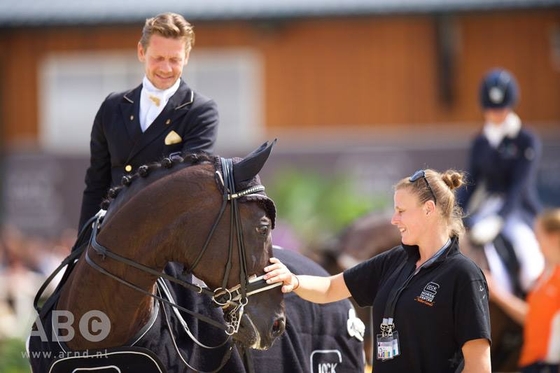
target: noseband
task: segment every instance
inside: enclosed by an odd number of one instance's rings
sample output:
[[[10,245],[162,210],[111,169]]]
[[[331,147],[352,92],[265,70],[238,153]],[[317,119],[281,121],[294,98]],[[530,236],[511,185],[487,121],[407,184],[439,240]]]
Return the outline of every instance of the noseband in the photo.
[[[101,212],[97,215],[90,241],[90,245],[100,256],[110,258],[161,278],[166,279],[188,289],[208,295],[216,305],[224,310],[226,325],[217,322],[203,315],[196,313],[157,295],[146,291],[131,283],[109,272],[91,259],[86,249],[85,261],[96,270],[136,290],[222,329],[229,335],[237,333],[239,329],[244,311],[250,296],[278,287],[282,283],[267,284],[263,276],[251,277],[247,274],[246,252],[243,237],[242,227],[238,205],[238,198],[264,192],[265,187],[259,184],[237,192],[235,186],[232,159],[220,158],[223,176],[220,171],[216,171],[217,180],[221,181],[223,192],[222,204],[218,215],[197,258],[186,272],[191,273],[199,263],[204,254],[229,202],[230,206],[230,236],[227,262],[221,287],[214,290],[184,281],[151,268],[115,253],[98,243],[97,236],[105,212]],[[228,289],[227,284],[232,265],[232,259],[234,240],[237,239],[240,272],[239,277],[239,284]]]

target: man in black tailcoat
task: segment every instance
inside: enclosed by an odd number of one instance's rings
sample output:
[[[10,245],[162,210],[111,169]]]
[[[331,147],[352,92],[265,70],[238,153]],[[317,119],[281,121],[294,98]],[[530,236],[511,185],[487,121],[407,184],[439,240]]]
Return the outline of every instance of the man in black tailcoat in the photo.
[[[145,76],[141,85],[129,91],[110,94],[101,105],[96,115],[91,133],[90,152],[90,164],[85,177],[86,186],[83,195],[79,227],[83,227],[87,220],[96,214],[110,187],[120,184],[123,176],[136,172],[139,166],[185,151],[193,153],[213,153],[219,120],[216,102],[193,91],[181,78],[194,42],[193,26],[180,15],[172,13],[165,13],[146,20],[137,49],[138,59],[144,64]]]

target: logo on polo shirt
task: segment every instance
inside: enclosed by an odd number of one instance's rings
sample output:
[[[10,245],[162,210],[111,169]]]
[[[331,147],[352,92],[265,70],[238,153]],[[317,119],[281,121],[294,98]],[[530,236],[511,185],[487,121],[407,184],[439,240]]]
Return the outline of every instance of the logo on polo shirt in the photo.
[[[434,282],[429,282],[424,288],[419,296],[418,296],[414,299],[419,302],[429,306],[433,306],[435,297],[436,297],[438,289],[439,289],[440,285]]]
[[[335,349],[336,350],[315,350],[311,353],[310,358],[312,373],[336,373],[336,369],[339,364],[342,363],[342,355],[340,351]]]

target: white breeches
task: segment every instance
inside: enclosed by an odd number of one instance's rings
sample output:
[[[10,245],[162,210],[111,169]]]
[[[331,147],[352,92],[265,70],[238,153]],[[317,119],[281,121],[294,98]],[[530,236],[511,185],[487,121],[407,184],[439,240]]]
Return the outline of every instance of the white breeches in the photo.
[[[520,267],[519,279],[522,290],[526,292],[532,288],[535,282],[544,269],[544,259],[532,228],[525,223],[518,212],[513,212],[506,220],[501,233],[512,245],[519,263]],[[491,273],[499,282],[511,290],[511,284],[503,263],[497,253],[493,243],[489,243],[485,245],[485,251],[488,260]],[[501,206],[501,199],[492,198],[475,214],[475,219],[477,220],[497,212]]]

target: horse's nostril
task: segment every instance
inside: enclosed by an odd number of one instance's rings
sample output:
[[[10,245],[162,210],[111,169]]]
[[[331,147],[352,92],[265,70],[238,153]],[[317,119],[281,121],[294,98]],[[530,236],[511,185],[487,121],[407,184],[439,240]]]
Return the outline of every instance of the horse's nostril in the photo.
[[[280,318],[276,320],[275,321],[272,328],[272,335],[273,337],[277,337],[283,333],[285,329],[285,320],[284,318]]]

